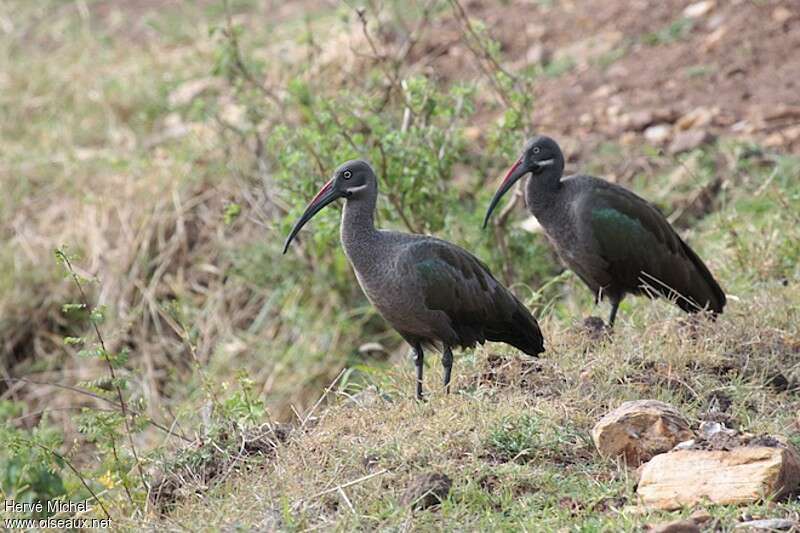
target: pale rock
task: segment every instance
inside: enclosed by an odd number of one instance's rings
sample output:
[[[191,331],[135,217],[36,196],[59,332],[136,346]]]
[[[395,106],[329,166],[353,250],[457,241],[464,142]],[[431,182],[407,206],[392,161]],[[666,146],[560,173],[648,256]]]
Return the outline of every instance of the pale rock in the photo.
[[[637,140],[637,135],[633,132],[624,132],[619,139],[620,144],[627,146],[631,146],[635,144]]]
[[[756,126],[750,121],[745,119],[731,125],[730,128],[731,132],[746,134],[753,134],[756,130]]]
[[[647,141],[654,144],[661,144],[666,142],[671,137],[671,126],[668,124],[658,124],[648,127],[644,132],[644,136]]]
[[[592,438],[601,456],[612,457],[622,455],[629,465],[637,465],[661,453],[667,452],[680,442],[691,439],[694,435],[689,428],[689,423],[677,409],[663,402],[652,400],[638,400],[624,403],[601,418],[592,430]]]
[[[673,155],[693,150],[707,143],[713,142],[715,136],[706,130],[702,129],[693,129],[695,130],[681,131],[675,136],[669,147],[669,152]]]
[[[477,141],[481,136],[481,128],[474,126],[469,126],[464,129],[463,133],[465,138],[469,141]]]
[[[783,130],[783,135],[789,142],[793,142],[800,139],[800,125],[796,126],[793,126]]]
[[[683,519],[666,523],[650,526],[645,529],[649,533],[700,533],[701,531],[697,524],[693,521],[689,519]]]
[[[698,509],[691,514],[690,519],[696,523],[696,524],[701,525],[706,523],[713,519],[712,515],[703,509]]]
[[[610,66],[607,71],[608,78],[625,78],[629,75],[629,71],[627,67],[622,64],[621,62],[617,62]]]
[[[525,58],[527,64],[544,64],[548,63],[551,57],[551,52],[540,43],[537,43],[530,47],[526,52]]]
[[[186,105],[206,91],[214,88],[218,88],[222,85],[220,79],[209,77],[205,77],[187,81],[183,83],[170,92],[168,96],[168,102],[171,107],[176,107]]]
[[[685,17],[692,18],[698,18],[703,16],[709,13],[715,6],[715,2],[712,0],[705,0],[691,4],[684,9],[683,14]]]
[[[642,467],[637,493],[642,504],[651,508],[673,510],[707,501],[717,504],[745,504],[755,502],[771,496],[779,497],[800,487],[800,459],[793,448],[778,446],[743,446],[730,450],[682,450],[656,456]]]
[[[683,519],[661,524],[646,526],[644,529],[650,533],[698,533],[702,530],[698,527],[712,519],[711,515],[703,509],[694,512],[688,519]]]
[[[360,354],[370,356],[385,356],[389,354],[386,349],[380,342],[368,342],[359,346],[358,351]]]
[[[777,22],[781,24],[785,23],[792,18],[793,14],[790,10],[783,6],[778,6],[772,13],[772,19]]]
[[[238,103],[230,102],[221,106],[220,117],[227,123],[240,128],[245,126],[246,122],[246,108]]]
[[[705,51],[709,51],[716,47],[725,35],[727,31],[726,27],[723,26],[718,28],[706,36],[704,40],[703,47]]]
[[[795,531],[800,529],[800,525],[797,521],[786,519],[760,519],[743,522],[734,526],[734,529],[745,529],[759,531]]]
[[[608,31],[600,33],[594,34],[582,39],[573,42],[568,46],[556,50],[553,55],[554,60],[572,60],[579,66],[586,66],[593,60],[610,52],[622,41],[623,33],[616,31]]]
[[[781,147],[784,142],[783,136],[778,131],[769,135],[764,139],[763,143],[765,147],[774,148]]]
[[[546,35],[547,31],[547,26],[543,24],[535,23],[528,23],[525,28],[525,32],[526,36],[529,40],[537,40],[542,38]]]
[[[654,112],[647,110],[640,110],[638,111],[632,111],[621,116],[619,122],[623,129],[635,131],[642,131],[654,123],[655,119]]]
[[[593,91],[591,95],[592,98],[603,99],[607,98],[619,90],[615,86],[608,84],[603,84]]]
[[[720,113],[718,108],[697,107],[679,118],[674,125],[680,130],[686,130],[692,128],[698,128],[706,126],[710,124],[715,116]]]

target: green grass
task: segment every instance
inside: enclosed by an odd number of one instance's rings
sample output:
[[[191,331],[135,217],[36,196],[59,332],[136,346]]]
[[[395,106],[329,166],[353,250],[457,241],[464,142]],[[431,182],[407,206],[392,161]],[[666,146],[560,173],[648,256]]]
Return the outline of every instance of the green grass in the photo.
[[[800,444],[797,392],[774,387],[776,373],[797,381],[800,259],[800,159],[725,139],[676,159],[609,140],[579,169],[603,176],[618,175],[627,161],[646,157],[652,171],[625,178],[624,183],[671,215],[682,213],[679,228],[733,297],[717,323],[701,322],[692,338],[680,312],[664,302],[626,299],[613,341],[593,343],[578,326],[587,314],[606,314],[573,274],[563,272],[545,238],[518,228],[523,211],[514,212],[504,235],[508,252],[502,252],[496,234],[478,229],[502,158],[518,149],[510,133],[469,146],[459,138],[457,177],[414,214],[439,234],[472,250],[499,271],[507,257],[513,258],[508,281],[539,317],[548,341],[548,354],[535,364],[499,344],[457,355],[455,393],[448,398],[439,392],[440,366],[436,355],[428,359],[425,405],[411,400],[413,369],[403,344],[362,297],[337,242],[337,211],[316,218],[303,252],[281,257],[280,246],[290,220],[325,173],[307,153],[314,148],[328,158],[344,153],[328,130],[302,138],[322,116],[286,107],[286,142],[266,147],[290,161],[259,168],[240,132],[215,123],[216,111],[235,112],[244,101],[263,105],[263,94],[224,80],[187,104],[171,106],[170,95],[190,81],[210,77],[226,51],[214,29],[226,21],[221,2],[171,4],[133,13],[119,3],[120,14],[86,20],[75,2],[3,3],[0,14],[18,29],[0,37],[0,53],[9,58],[0,78],[0,334],[14,357],[24,355],[12,373],[65,385],[103,375],[62,340],[85,332],[61,307],[76,295],[51,256],[64,243],[77,254],[92,300],[109,308],[105,325],[113,349],[131,349],[129,395],[154,417],[202,435],[210,386],[233,421],[277,419],[298,422],[343,368],[347,370],[310,419],[270,456],[252,459],[205,483],[186,482],[174,511],[135,516],[116,484],[100,475],[91,481],[106,491],[119,528],[222,529],[348,529],[637,530],[644,524],[690,514],[642,511],[635,506],[635,472],[596,455],[589,438],[590,428],[605,411],[630,398],[657,398],[674,404],[696,423],[714,396],[731,399],[727,415],[746,431],[780,433]],[[361,33],[352,11],[344,7],[286,14],[278,21],[261,2],[231,1],[231,14],[246,26],[241,45],[260,76],[281,86],[303,74],[310,41]],[[42,407],[65,443],[80,438],[66,409],[92,404],[68,392],[43,387],[22,392],[12,417],[29,416]],[[381,72],[352,67],[349,47],[341,45],[346,61],[315,66],[305,90],[332,103],[363,80],[380,90]],[[176,460],[171,456],[176,443],[153,431],[141,433],[142,447],[164,456],[163,472],[180,465],[214,470],[216,453],[235,457],[240,427],[234,427],[219,451],[201,447]],[[411,479],[427,470],[443,471],[455,481],[449,498],[438,508],[412,512],[400,502]],[[800,512],[798,502],[709,507],[722,528],[730,528],[741,514],[779,516]],[[654,46],[686,37],[693,24],[682,19],[643,39]],[[696,192],[721,177],[725,180],[710,209],[693,209]],[[413,160],[428,147],[391,132],[386,135]],[[427,77],[411,82],[415,97],[444,100]],[[567,56],[533,75],[559,76],[575,67]],[[383,343],[387,360],[361,355],[357,348],[366,341]],[[75,447],[78,465],[91,470],[94,450]],[[417,14],[396,2],[391,27]],[[596,60],[606,67],[626,53],[622,45]],[[186,128],[174,136],[161,136],[175,123]],[[384,198],[380,216],[390,220],[391,204]],[[688,76],[705,75],[698,65],[687,70]],[[65,484],[81,491],[76,477]],[[365,102],[356,91],[349,103]],[[445,5],[434,15],[449,16]]]
[[[793,209],[774,209],[781,201],[797,207],[800,195],[794,175],[800,170],[800,160],[787,155],[751,161],[742,145],[722,145],[742,156],[730,178],[742,180],[722,198],[722,208],[699,221],[689,238],[732,296],[720,320],[697,323],[694,335],[688,335],[681,313],[666,303],[628,298],[612,340],[597,343],[584,336],[575,321],[592,311],[582,286],[571,278],[563,290],[580,303],[575,313],[563,318],[553,310],[541,317],[549,349],[540,362],[533,362],[497,344],[457,358],[455,394],[446,396],[434,390],[428,403],[412,401],[413,375],[408,360],[372,375],[371,381],[381,394],[362,396],[357,404],[340,392],[313,426],[295,434],[260,471],[245,473],[215,488],[199,500],[184,501],[161,525],[193,523],[222,527],[253,527],[269,518],[271,527],[286,529],[394,529],[409,523],[421,530],[470,529],[513,530],[524,529],[639,530],[642,524],[667,521],[690,515],[692,508],[673,513],[642,509],[636,506],[635,472],[597,455],[589,437],[590,429],[603,413],[628,399],[651,398],[673,403],[696,425],[717,398],[727,398],[729,423],[747,432],[780,434],[800,442],[798,393],[771,384],[777,371],[798,382],[798,270],[793,258],[800,246],[800,226],[793,222]],[[440,471],[454,479],[450,495],[440,507],[412,512],[400,503],[404,490],[417,473]],[[800,511],[800,501],[794,500],[738,506],[704,505],[720,529],[731,529],[743,514],[759,517],[791,516]],[[433,390],[439,371],[438,361],[430,361],[425,386]],[[648,195],[664,186],[670,173],[651,181],[643,187]],[[702,172],[719,172],[715,166],[700,167]],[[709,159],[720,153],[711,148]]]
[[[668,25],[654,32],[644,34],[641,39],[643,43],[649,46],[656,46],[668,44],[685,38],[691,33],[694,28],[694,22],[691,18],[682,17],[674,21]]]

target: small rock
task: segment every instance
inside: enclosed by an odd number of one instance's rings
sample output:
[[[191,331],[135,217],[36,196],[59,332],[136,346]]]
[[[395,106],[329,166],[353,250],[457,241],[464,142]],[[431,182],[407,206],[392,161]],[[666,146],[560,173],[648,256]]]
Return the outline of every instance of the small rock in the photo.
[[[669,147],[669,152],[674,155],[692,150],[700,146],[715,141],[715,136],[706,130],[700,129],[698,130],[691,130],[680,132],[674,138]]]
[[[440,504],[448,495],[452,485],[452,481],[447,475],[435,472],[422,474],[416,477],[407,488],[401,499],[401,503],[414,509],[425,509]]]
[[[481,128],[474,126],[469,126],[464,129],[464,136],[467,140],[472,141],[477,141],[481,136]]]
[[[793,126],[783,130],[783,135],[789,142],[793,142],[800,139],[800,126]]]
[[[694,439],[690,439],[685,441],[684,441],[677,444],[671,451],[675,451],[694,448],[696,444],[696,440]]]
[[[690,439],[694,436],[689,427],[688,422],[678,410],[668,404],[654,400],[640,400],[626,402],[603,417],[593,428],[592,437],[599,452],[608,458],[623,455],[627,463],[634,466],[648,460],[656,455],[670,450],[678,443]]]
[[[641,110],[633,111],[620,115],[616,121],[621,128],[628,131],[643,131],[650,125],[659,124],[667,126],[671,123],[675,121],[678,115],[672,108],[662,108],[653,110]]]
[[[635,133],[631,132],[625,132],[620,136],[619,141],[621,145],[626,146],[631,146],[636,144],[638,137]]]
[[[763,144],[765,147],[772,148],[776,148],[781,147],[784,143],[783,137],[778,131],[769,135],[764,139]]]
[[[671,137],[671,126],[667,124],[658,124],[648,127],[644,132],[644,136],[647,141],[653,144],[663,144]]]
[[[626,130],[631,131],[642,131],[655,122],[655,117],[653,112],[646,110],[639,111],[634,111],[621,116],[620,119],[620,125]]]
[[[591,93],[591,98],[601,99],[605,99],[618,91],[618,89],[615,85],[608,84],[601,85]]]
[[[642,503],[647,507],[670,510],[693,505],[708,500],[717,504],[743,504],[756,502],[768,496],[779,497],[800,487],[800,458],[795,450],[789,447],[743,446],[729,451],[683,450],[656,456],[642,467],[637,493]]]
[[[594,121],[594,117],[589,113],[582,113],[579,117],[578,121],[580,125],[585,126],[590,126],[592,125]]]
[[[526,52],[525,58],[527,64],[540,64],[545,65],[550,62],[552,52],[539,42],[530,47]]]
[[[680,130],[687,130],[693,128],[700,128],[709,125],[712,121],[715,115],[719,113],[719,109],[717,108],[712,109],[705,107],[697,107],[679,118],[675,124],[676,128]]]
[[[700,533],[700,528],[691,520],[687,519],[684,519],[650,526],[645,529],[650,533]]]
[[[723,434],[734,437],[738,435],[738,431],[726,427],[723,423],[716,421],[702,421],[699,427],[699,432],[702,437],[707,440],[719,434]]]
[[[700,525],[704,524],[708,522],[713,518],[706,510],[702,509],[698,509],[691,514],[690,518],[695,524]]]
[[[358,351],[360,354],[365,355],[371,357],[375,357],[384,358],[388,356],[388,352],[384,346],[380,343],[376,342],[368,342],[359,346]]]
[[[691,4],[684,9],[683,14],[685,17],[692,18],[698,18],[703,16],[710,12],[715,6],[715,2],[712,0],[705,0]]]
[[[171,107],[175,107],[185,105],[189,103],[194,99],[207,90],[220,87],[221,81],[215,78],[207,77],[187,81],[175,88],[168,96],[168,102]]]
[[[703,48],[705,51],[709,51],[716,47],[719,42],[720,42],[727,32],[727,28],[723,26],[718,28],[708,35],[705,39],[703,44]]]
[[[746,528],[757,531],[761,530],[766,531],[780,531],[795,530],[800,528],[800,524],[796,521],[787,519],[762,519],[758,520],[753,520],[744,522],[736,525],[733,529],[741,529]]]
[[[777,22],[781,24],[786,22],[794,16],[790,10],[783,6],[778,6],[772,13],[772,19]]]

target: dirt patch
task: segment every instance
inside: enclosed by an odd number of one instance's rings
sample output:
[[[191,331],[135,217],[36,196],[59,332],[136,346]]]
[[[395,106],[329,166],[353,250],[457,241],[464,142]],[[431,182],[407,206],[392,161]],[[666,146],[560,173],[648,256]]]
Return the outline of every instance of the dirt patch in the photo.
[[[185,447],[173,456],[156,465],[149,495],[152,504],[161,513],[169,512],[182,499],[192,495],[202,493],[210,487],[226,479],[231,473],[241,471],[249,465],[262,465],[265,458],[273,457],[279,445],[287,440],[291,431],[290,426],[264,424],[245,430],[232,429],[228,431],[223,431],[212,439],[200,440]]]
[[[417,477],[410,483],[401,499],[401,504],[417,509],[426,509],[441,504],[444,499],[446,499],[452,486],[452,480],[445,474],[435,472],[422,474]]]
[[[760,2],[717,2],[701,16],[686,16],[690,0],[603,2],[580,0],[561,2],[513,2],[499,6],[491,2],[476,0],[463,3],[470,16],[484,21],[492,36],[500,42],[509,64],[518,69],[544,62],[548,73],[537,80],[532,120],[537,130],[580,142],[582,153],[587,153],[604,140],[640,138],[647,122],[673,124],[701,109],[712,111],[704,129],[716,135],[741,136],[757,139],[770,147],[800,151],[800,55],[791,52],[800,48],[800,14],[791,0]],[[460,41],[454,20],[447,19],[430,34],[438,44],[421,45],[417,53],[427,55],[431,72],[447,78],[463,77],[465,72],[478,71],[463,44],[446,46]],[[628,120],[652,113],[652,120]]]

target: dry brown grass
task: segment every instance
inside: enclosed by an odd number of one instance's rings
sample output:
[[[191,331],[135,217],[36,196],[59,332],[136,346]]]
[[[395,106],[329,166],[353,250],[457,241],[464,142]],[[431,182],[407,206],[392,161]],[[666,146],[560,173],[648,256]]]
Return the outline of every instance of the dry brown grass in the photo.
[[[796,442],[800,439],[798,381],[790,388],[774,385],[772,373],[796,371],[800,364],[797,310],[774,304],[799,298],[798,287],[775,286],[747,295],[747,303],[734,303],[718,321],[688,321],[662,304],[638,305],[619,325],[611,339],[595,342],[577,325],[546,318],[543,327],[549,342],[547,355],[536,362],[494,346],[479,350],[474,357],[457,358],[455,393],[448,396],[436,391],[424,404],[412,400],[413,377],[410,366],[394,369],[382,384],[353,398],[343,394],[292,436],[260,470],[246,473],[202,495],[186,498],[160,526],[179,528],[192,523],[212,527],[261,527],[285,529],[479,529],[575,527],[633,529],[639,524],[669,517],[664,513],[635,511],[634,472],[597,456],[589,437],[591,426],[609,409],[628,399],[653,398],[674,404],[696,424],[711,417],[751,432],[785,435]],[[416,512],[401,504],[405,490],[421,472],[443,472],[455,481],[450,497],[440,507]],[[535,437],[524,454],[508,455],[508,431],[530,419],[535,420]],[[800,512],[796,502],[752,506],[747,512],[778,516]],[[740,509],[723,507],[710,507],[720,526],[729,527]],[[439,366],[432,363],[428,379],[433,380]]]

